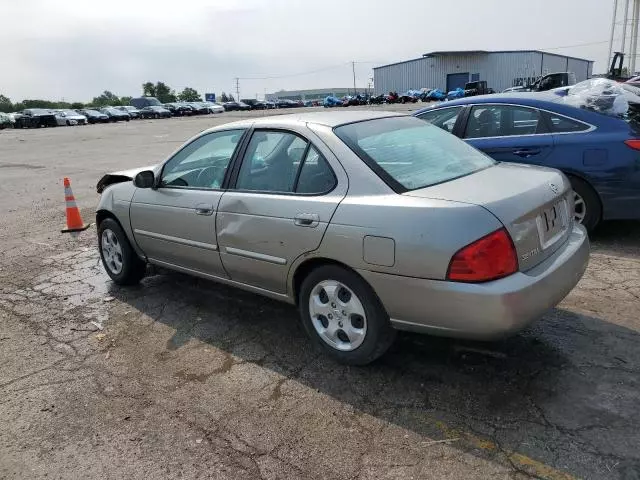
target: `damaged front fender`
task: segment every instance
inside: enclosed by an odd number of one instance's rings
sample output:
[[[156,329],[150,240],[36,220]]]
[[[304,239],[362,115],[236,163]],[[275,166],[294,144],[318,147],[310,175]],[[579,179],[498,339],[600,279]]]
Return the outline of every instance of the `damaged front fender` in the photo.
[[[98,182],[96,186],[97,193],[101,194],[107,187],[114,184],[132,181],[133,179],[139,172],[149,170],[155,170],[156,166],[149,166],[129,170],[110,173],[103,176]]]

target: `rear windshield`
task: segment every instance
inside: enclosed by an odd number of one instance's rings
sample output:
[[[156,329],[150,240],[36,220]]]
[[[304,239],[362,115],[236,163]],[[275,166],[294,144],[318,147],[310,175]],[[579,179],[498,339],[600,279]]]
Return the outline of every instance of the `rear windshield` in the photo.
[[[422,188],[455,179],[475,172],[495,164],[493,160],[454,136],[428,123],[414,117],[392,117],[360,122],[337,127],[334,132],[344,142],[366,163],[396,191],[406,191]]]

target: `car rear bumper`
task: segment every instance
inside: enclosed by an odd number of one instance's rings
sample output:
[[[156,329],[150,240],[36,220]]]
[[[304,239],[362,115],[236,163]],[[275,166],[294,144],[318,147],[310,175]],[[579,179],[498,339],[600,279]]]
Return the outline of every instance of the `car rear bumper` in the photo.
[[[519,331],[554,307],[575,287],[587,267],[589,256],[589,241],[585,229],[576,224],[565,244],[550,257],[526,272],[519,272],[503,279],[477,284],[421,279],[366,271],[358,271],[375,290],[386,309],[395,328],[453,337],[483,339],[494,339]]]

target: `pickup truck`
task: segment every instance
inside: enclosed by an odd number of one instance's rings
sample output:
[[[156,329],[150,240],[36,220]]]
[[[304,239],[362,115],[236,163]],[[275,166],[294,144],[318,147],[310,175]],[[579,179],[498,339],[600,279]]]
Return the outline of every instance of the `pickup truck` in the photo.
[[[493,89],[487,87],[487,81],[472,81],[474,82],[469,82],[465,84],[464,92],[464,96],[467,97],[495,93]]]

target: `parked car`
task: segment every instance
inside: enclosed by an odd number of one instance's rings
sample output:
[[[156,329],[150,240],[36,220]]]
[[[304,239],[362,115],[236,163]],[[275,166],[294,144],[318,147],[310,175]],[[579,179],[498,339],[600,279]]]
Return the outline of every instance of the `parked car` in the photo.
[[[170,110],[162,106],[147,106],[140,110],[141,119],[142,118],[148,119],[151,118],[157,119],[162,118],[170,118],[172,115]]]
[[[298,108],[302,106],[301,104],[296,101],[288,99],[280,99],[275,102],[277,108]]]
[[[223,113],[225,110],[223,106],[215,102],[211,102],[205,101],[206,102],[201,102],[209,109],[209,113],[213,113],[214,114],[219,113]]]
[[[14,126],[15,121],[10,115],[6,113],[0,112],[0,130],[7,128],[10,128]]]
[[[227,102],[223,103],[223,108],[224,106],[225,111],[237,111],[241,110],[244,111],[249,110],[252,108],[251,107],[243,102],[229,101],[231,102]]]
[[[124,121],[129,121],[131,118],[129,114],[125,112],[114,107],[105,107],[101,109],[100,108],[100,112],[108,116],[111,122]]]
[[[54,127],[58,125],[56,118],[54,113],[47,109],[35,108],[22,110],[15,118],[15,128],[29,128],[50,127]]]
[[[464,90],[464,96],[467,97],[480,95],[491,94],[496,93],[493,89],[488,87],[486,81],[474,81],[472,82],[466,82]]]
[[[515,87],[510,87],[506,89],[503,90],[502,93],[510,93],[527,91],[527,88],[524,86],[513,86]]]
[[[167,103],[162,106],[171,112],[172,116],[190,116],[193,112],[193,108],[187,105],[179,103]]]
[[[106,175],[96,185],[102,196],[97,210],[98,246],[105,270],[117,285],[135,284],[146,274],[146,262],[236,286],[299,306],[303,326],[314,343],[339,361],[363,365],[382,355],[394,340],[395,328],[472,338],[496,338],[523,328],[562,300],[580,279],[588,263],[589,243],[586,231],[569,216],[573,200],[570,183],[559,170],[497,162],[441,130],[418,119],[389,112],[325,111],[295,116],[254,118],[205,130],[159,165]]]
[[[262,110],[267,109],[267,105],[263,102],[256,99],[243,99],[240,101],[250,106],[251,111],[252,110]]]
[[[264,102],[267,107],[267,109],[273,109],[277,108],[275,102],[270,101],[266,101]]]
[[[192,108],[192,113],[195,114],[207,114],[211,113],[210,108],[202,102],[184,102],[184,103]]]
[[[330,108],[340,106],[342,106],[343,102],[342,100],[336,97],[332,96],[327,96],[324,100],[322,105],[326,108]]]
[[[575,219],[592,231],[602,219],[640,219],[640,177],[637,173],[640,147],[640,127],[635,120],[612,117],[598,112],[569,105],[558,95],[552,92],[536,93],[523,92],[474,97],[453,101],[416,112],[416,116],[450,132],[499,161],[523,163],[557,168],[567,175],[574,189]]]
[[[102,123],[109,123],[109,116],[94,109],[82,109],[77,112],[86,117],[89,124]]]
[[[61,110],[54,113],[58,126],[88,125],[88,121],[87,117],[73,110]]]
[[[138,109],[141,109],[147,106],[162,106],[161,102],[155,97],[148,97],[144,97],[132,98],[130,104]]]
[[[141,118],[140,111],[139,109],[134,106],[117,106],[119,107],[114,107],[130,115],[131,119],[136,119]]]

